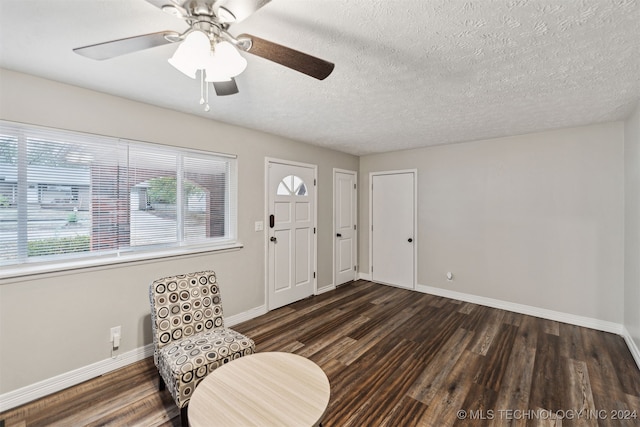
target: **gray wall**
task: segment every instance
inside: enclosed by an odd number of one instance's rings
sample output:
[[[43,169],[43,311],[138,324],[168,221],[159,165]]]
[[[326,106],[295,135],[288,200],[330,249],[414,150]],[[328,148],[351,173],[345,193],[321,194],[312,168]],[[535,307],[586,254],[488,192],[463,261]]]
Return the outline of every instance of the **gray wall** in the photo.
[[[264,255],[264,235],[254,231],[254,221],[264,220],[264,157],[273,157],[318,165],[318,288],[332,285],[332,168],[358,169],[357,157],[254,131],[5,70],[0,70],[0,118],[8,120],[191,148],[237,154],[239,161],[238,234],[245,248],[225,253],[214,253],[166,260],[30,278],[26,281],[0,282],[0,394],[110,358],[109,329],[121,324],[123,333],[120,354],[151,343],[147,287],[154,278],[212,267],[218,274],[226,316],[242,313],[265,304]]]
[[[634,113],[627,121],[625,127],[625,255],[624,318],[624,324],[635,343],[636,347],[640,348],[640,102]]]
[[[360,159],[360,230],[369,230],[369,172],[405,169],[418,169],[418,284],[442,288],[621,324],[623,320],[624,262],[624,123],[616,122],[526,135],[366,156]],[[360,233],[360,271],[369,273],[369,232]],[[456,279],[450,283],[446,281],[446,271],[452,271]]]
[[[151,343],[146,286],[159,276],[206,268],[217,270],[227,317],[264,305],[264,234],[253,232],[254,221],[263,220],[264,198],[264,156],[275,157],[319,165],[318,212],[318,287],[332,285],[332,168],[360,170],[359,230],[368,230],[368,172],[416,167],[419,179],[418,284],[422,284],[624,324],[640,347],[640,108],[626,124],[614,123],[378,155],[359,158],[266,134],[0,69],[0,118],[10,120],[152,142],[237,154],[239,159],[239,237],[245,247],[239,250],[62,274],[46,275],[13,282],[0,282],[0,394],[110,358],[109,327],[123,325],[122,353]],[[359,233],[360,272],[369,272],[368,232]],[[455,281],[446,282],[445,272],[454,271]]]

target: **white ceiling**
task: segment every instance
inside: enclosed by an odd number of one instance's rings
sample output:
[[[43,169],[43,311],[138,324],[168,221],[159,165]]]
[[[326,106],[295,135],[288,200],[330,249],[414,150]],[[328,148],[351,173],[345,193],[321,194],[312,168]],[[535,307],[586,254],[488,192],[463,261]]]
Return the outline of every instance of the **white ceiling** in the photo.
[[[640,1],[629,0],[273,0],[246,20],[231,27],[232,35],[247,32],[336,63],[334,73],[321,82],[247,53],[248,69],[236,79],[241,93],[214,99],[207,114],[199,104],[199,83],[179,73],[166,62],[177,46],[167,45],[104,61],[94,61],[71,52],[74,47],[163,30],[184,31],[186,24],[143,0],[0,0],[0,67],[6,68],[270,133],[358,155],[519,134],[627,118],[640,98]]]

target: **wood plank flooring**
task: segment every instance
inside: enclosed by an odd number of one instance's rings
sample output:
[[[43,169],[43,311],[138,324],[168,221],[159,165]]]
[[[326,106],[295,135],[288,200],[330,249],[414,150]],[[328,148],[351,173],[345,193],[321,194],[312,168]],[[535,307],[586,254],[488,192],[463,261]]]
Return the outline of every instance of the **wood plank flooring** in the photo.
[[[363,281],[359,281],[279,309],[234,327],[255,340],[258,351],[288,351],[310,358],[323,368],[331,382],[331,398],[323,426],[640,426],[640,372],[622,338],[612,334]],[[157,392],[157,373],[151,358],[4,413],[0,415],[6,426],[96,426],[100,425],[179,426],[178,411],[167,391]]]

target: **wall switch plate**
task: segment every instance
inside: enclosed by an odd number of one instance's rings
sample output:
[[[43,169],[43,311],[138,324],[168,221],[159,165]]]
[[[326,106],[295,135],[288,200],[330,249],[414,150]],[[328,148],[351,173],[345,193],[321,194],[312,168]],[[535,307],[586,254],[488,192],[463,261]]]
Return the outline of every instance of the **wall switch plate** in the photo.
[[[115,349],[119,348],[120,344],[121,334],[121,326],[115,326],[117,327],[112,327],[110,331],[110,341],[112,344],[114,349]]]
[[[255,230],[256,232],[265,230],[264,229],[264,225],[263,221],[256,221],[255,224]]]

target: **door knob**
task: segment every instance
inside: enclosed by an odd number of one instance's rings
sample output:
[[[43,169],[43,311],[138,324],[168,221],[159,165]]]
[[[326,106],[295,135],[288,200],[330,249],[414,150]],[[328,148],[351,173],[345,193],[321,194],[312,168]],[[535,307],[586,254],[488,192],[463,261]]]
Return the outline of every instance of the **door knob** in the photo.
[[[413,240],[414,239],[410,238],[408,240],[409,243],[413,242]]]
[[[273,243],[277,243],[277,238],[274,236],[273,235],[270,239],[270,241],[275,242]]]
[[[338,237],[342,237],[342,234],[341,233],[337,233],[336,236]]]

